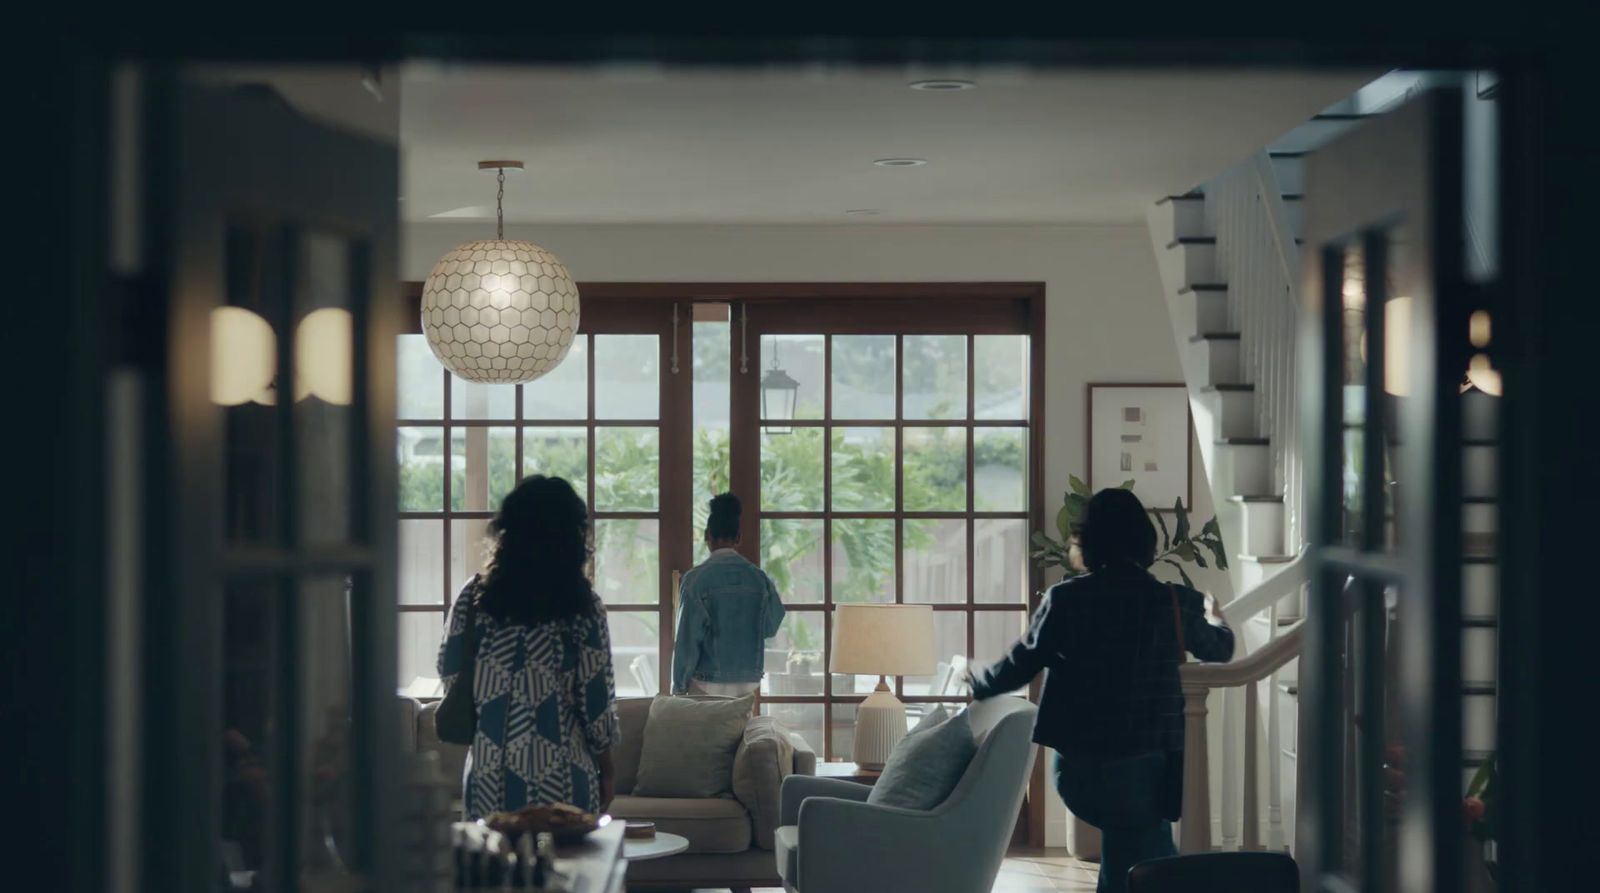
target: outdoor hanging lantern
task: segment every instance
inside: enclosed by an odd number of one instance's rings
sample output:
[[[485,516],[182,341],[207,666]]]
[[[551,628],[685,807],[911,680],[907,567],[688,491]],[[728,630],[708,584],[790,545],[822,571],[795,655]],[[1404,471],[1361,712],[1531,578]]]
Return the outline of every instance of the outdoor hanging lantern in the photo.
[[[579,293],[565,266],[553,255],[533,242],[504,239],[503,205],[505,170],[522,170],[521,161],[481,161],[479,170],[497,170],[497,233],[495,239],[460,243],[437,263],[424,284],[421,309],[423,331],[436,358],[457,377],[476,383],[521,384],[534,381],[560,364],[572,346],[579,321]]]
[[[777,342],[774,338],[772,364],[761,380],[762,419],[766,421],[789,422],[794,421],[798,390],[801,384],[777,365]],[[768,434],[792,434],[792,425],[781,424],[765,428]]]

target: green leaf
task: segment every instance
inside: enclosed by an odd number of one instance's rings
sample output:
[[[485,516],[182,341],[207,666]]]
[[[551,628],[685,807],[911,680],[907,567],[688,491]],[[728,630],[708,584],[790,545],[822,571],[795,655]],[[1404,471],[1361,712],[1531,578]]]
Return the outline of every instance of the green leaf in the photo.
[[[1220,529],[1217,518],[1214,516],[1203,525],[1200,536],[1215,536],[1220,542]]]
[[[1150,512],[1157,522],[1161,533],[1161,552],[1164,553],[1169,550],[1171,544],[1167,526],[1160,512]]]
[[[1190,588],[1195,588],[1193,582],[1188,575],[1181,563],[1169,558],[1162,560],[1176,568],[1184,584]]]
[[[1082,496],[1086,499],[1092,495],[1092,492],[1086,483],[1075,475],[1069,475],[1069,486],[1072,493]]]
[[[1070,496],[1069,502],[1062,507],[1058,512],[1055,521],[1055,525],[1060,536],[1063,541],[1070,539],[1072,519],[1070,509]]]
[[[1186,542],[1190,537],[1190,526],[1188,514],[1180,497],[1174,503],[1175,525],[1174,542]]]
[[[1227,569],[1226,551],[1219,534],[1213,533],[1212,535],[1200,540],[1212,553],[1216,566],[1220,569]],[[1206,525],[1213,528],[1216,522],[1214,518]]]
[[[1119,487],[1120,489],[1129,490],[1131,491],[1134,488],[1135,482],[1132,478],[1123,482]]]
[[[1493,762],[1493,757],[1485,760],[1477,769],[1469,785],[1465,797],[1480,797],[1488,785],[1492,770]]]

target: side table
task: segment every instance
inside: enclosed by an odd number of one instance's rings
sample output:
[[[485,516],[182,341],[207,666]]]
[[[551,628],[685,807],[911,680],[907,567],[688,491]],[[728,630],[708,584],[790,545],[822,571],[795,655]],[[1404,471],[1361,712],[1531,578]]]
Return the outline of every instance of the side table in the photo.
[[[853,762],[835,761],[824,762],[820,761],[816,764],[815,777],[833,778],[851,781],[862,784],[874,785],[881,775],[881,770],[865,769]]]

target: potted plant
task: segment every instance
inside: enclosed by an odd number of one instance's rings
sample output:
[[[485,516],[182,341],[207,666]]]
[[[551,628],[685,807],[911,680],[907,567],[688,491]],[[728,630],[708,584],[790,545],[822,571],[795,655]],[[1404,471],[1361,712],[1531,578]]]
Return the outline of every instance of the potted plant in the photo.
[[[1476,885],[1491,890],[1497,885],[1497,842],[1499,779],[1496,753],[1491,753],[1477,769],[1468,787],[1463,805],[1470,835],[1477,844],[1476,858],[1472,862],[1480,862],[1487,875],[1487,884],[1480,879]]]
[[[1209,552],[1218,570],[1227,568],[1226,551],[1221,539],[1218,523],[1214,516],[1195,533],[1190,523],[1188,511],[1179,498],[1172,507],[1173,522],[1170,529],[1162,511],[1150,510],[1160,535],[1156,563],[1169,565],[1175,569],[1186,586],[1195,587],[1184,565],[1193,564],[1201,568],[1209,567],[1205,554]],[[1059,568],[1066,579],[1085,573],[1078,550],[1077,537],[1081,529],[1083,516],[1092,493],[1087,484],[1076,476],[1069,476],[1069,486],[1055,520],[1055,536],[1046,531],[1035,531],[1032,537],[1032,556],[1042,569]],[[1133,489],[1134,482],[1130,480],[1120,485],[1122,489]]]

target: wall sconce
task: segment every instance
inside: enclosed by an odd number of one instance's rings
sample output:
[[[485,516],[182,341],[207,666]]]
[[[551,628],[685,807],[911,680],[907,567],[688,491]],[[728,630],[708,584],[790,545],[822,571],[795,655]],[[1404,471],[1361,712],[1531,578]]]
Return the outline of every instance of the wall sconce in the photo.
[[[298,324],[295,339],[296,401],[313,395],[330,404],[345,406],[351,404],[353,384],[352,364],[353,322],[350,312],[341,308],[321,308],[309,314]]]
[[[276,370],[276,339],[270,324],[258,314],[240,307],[222,306],[211,311],[211,401],[220,406],[236,406],[251,402],[266,405],[274,404],[273,381]]]
[[[277,344],[273,328],[262,316],[248,309],[234,306],[216,307],[211,314],[211,401],[220,406],[236,406],[251,402],[268,406],[276,404]],[[322,308],[307,315],[297,327],[295,338],[296,402],[314,396],[332,405],[350,405],[353,388],[352,338],[353,322],[350,312],[341,308]]]

